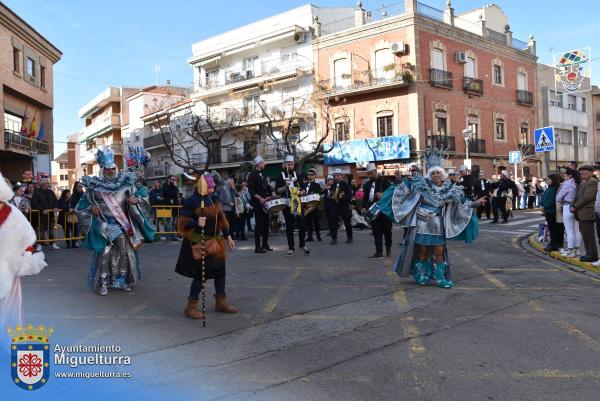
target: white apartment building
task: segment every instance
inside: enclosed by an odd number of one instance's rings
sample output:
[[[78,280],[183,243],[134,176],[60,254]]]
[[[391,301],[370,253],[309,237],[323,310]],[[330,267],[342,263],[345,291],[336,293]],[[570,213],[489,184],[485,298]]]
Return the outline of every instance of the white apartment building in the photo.
[[[554,67],[542,64],[537,64],[537,83],[539,104],[538,119],[538,127],[553,126],[555,132],[556,152],[550,152],[550,169],[554,170],[556,165],[561,166],[570,161],[577,161],[579,165],[592,163],[595,159],[595,148],[597,139],[594,134],[593,124],[592,91],[569,94],[555,87]],[[585,82],[584,87],[589,87],[589,82]],[[589,77],[584,79],[589,81]]]
[[[312,43],[314,28],[318,22],[325,23],[354,15],[354,8],[322,8],[308,4],[203,40],[192,45],[192,57],[187,61],[193,67],[194,89],[191,96],[195,113],[218,123],[227,124],[234,120],[242,129],[244,135],[226,136],[216,139],[211,148],[216,150],[210,167],[225,170],[237,168],[242,161],[249,161],[259,153],[270,164],[281,162],[282,157],[281,137],[287,120],[293,114],[300,116],[291,131],[298,140],[297,147],[298,154],[309,151],[316,140],[315,123],[315,112],[311,97],[313,90],[313,56]],[[206,160],[206,149],[195,143],[193,153],[199,164]]]

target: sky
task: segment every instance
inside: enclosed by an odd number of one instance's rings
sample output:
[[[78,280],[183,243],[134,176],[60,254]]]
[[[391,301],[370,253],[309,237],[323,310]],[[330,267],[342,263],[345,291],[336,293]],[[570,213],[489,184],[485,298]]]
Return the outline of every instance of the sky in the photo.
[[[143,87],[155,84],[155,66],[160,64],[159,85],[169,79],[172,85],[192,87],[192,68],[185,62],[191,55],[191,45],[200,40],[307,3],[301,0],[227,0],[223,1],[191,0],[105,0],[101,2],[80,0],[1,0],[10,8],[62,51],[63,57],[54,67],[54,125],[55,157],[66,148],[66,136],[83,129],[83,121],[78,118],[78,110],[109,85]],[[513,36],[524,41],[533,33],[537,41],[538,62],[552,64],[552,49],[556,52],[591,46],[594,61],[594,38],[600,37],[600,2],[594,1],[569,4],[556,0],[499,0],[495,2],[508,16]],[[455,0],[451,3],[457,14],[488,4],[489,0]],[[315,0],[313,4],[323,7],[356,6],[356,0]],[[404,1],[362,0],[363,8],[370,10]],[[592,66],[592,83],[600,83],[600,61]],[[445,7],[446,0],[422,0],[428,5],[441,9]]]

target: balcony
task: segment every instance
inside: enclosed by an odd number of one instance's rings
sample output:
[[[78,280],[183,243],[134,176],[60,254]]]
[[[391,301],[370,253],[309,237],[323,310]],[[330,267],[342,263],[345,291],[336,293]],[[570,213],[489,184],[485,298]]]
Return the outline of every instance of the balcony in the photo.
[[[469,153],[486,153],[485,142],[485,140],[479,139],[471,139],[469,142]]]
[[[451,136],[443,135],[432,135],[427,137],[427,145],[433,147],[440,149],[444,149],[448,151],[456,151],[455,144],[455,137]]]
[[[84,128],[82,139],[86,140],[92,139],[95,137],[103,134],[113,129],[120,127],[120,114],[115,114],[108,113],[98,117],[98,118],[89,125]]]
[[[4,135],[5,148],[11,148],[25,151],[31,153],[49,153],[49,146],[47,142],[43,142],[36,139],[34,139],[23,136],[16,132],[8,130],[5,130]]]
[[[210,165],[225,164],[238,164],[244,162],[250,162],[256,155],[260,155],[265,161],[275,161],[282,160],[285,152],[285,148],[284,144],[264,143],[257,143],[256,149],[251,151],[240,148],[226,148],[221,150],[221,152],[211,155]],[[207,152],[193,154],[192,163],[196,166],[205,166],[208,156]],[[301,157],[309,153],[309,151],[299,150],[297,155]],[[315,143],[310,145],[309,148],[314,148]]]
[[[148,150],[164,146],[163,138],[162,134],[159,133],[159,134],[147,137],[145,137],[143,141],[144,147],[147,151]],[[167,141],[170,141],[170,133],[166,133],[166,137]]]
[[[372,70],[354,71],[348,74],[343,74],[339,77],[333,79],[321,80],[318,87],[329,96],[334,96],[366,93],[398,87],[408,86],[412,81],[412,75],[408,69],[403,69],[402,65],[390,64],[389,66],[379,69]]]
[[[533,94],[530,92],[521,90],[517,90],[517,103],[525,105],[533,105]]]
[[[192,95],[194,97],[200,97],[204,98],[224,94],[232,90],[238,90],[249,87],[256,86],[266,81],[275,81],[311,72],[312,70],[312,65],[306,61],[294,61],[282,62],[278,57],[277,59],[258,62],[254,68],[236,69],[230,69],[220,72],[218,77],[212,77],[202,82],[197,92]]]
[[[430,82],[432,86],[434,86],[451,89],[453,88],[453,80],[452,82],[453,77],[451,72],[432,68],[430,70]]]
[[[464,79],[463,77],[463,89],[465,93],[472,94],[480,96],[483,95],[483,81],[479,79],[465,77]]]

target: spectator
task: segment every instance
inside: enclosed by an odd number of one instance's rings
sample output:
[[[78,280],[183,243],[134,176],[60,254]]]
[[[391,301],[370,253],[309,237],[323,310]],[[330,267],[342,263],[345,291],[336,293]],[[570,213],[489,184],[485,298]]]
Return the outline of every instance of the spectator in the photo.
[[[251,201],[251,196],[248,190],[247,182],[242,180],[242,188],[243,186],[242,195],[245,199],[246,209],[246,214],[245,212],[246,220],[239,223],[241,224],[246,224],[247,231],[251,232],[255,231],[252,228],[251,221],[253,214],[253,207]]]
[[[160,205],[161,205],[163,201],[162,194],[161,186],[159,181],[157,180],[156,179],[153,183],[153,186],[149,193],[149,201],[151,206]]]
[[[235,211],[237,223],[235,234],[235,239],[245,241],[247,240],[245,232],[246,224],[245,225],[246,219],[247,201],[243,194],[243,187],[241,183],[236,185],[235,190]]]
[[[228,178],[225,185],[219,190],[219,199],[223,210],[228,220],[230,227],[230,232],[236,233],[237,229],[237,219],[235,213],[235,184],[233,178]]]
[[[71,199],[70,204],[71,209],[75,210],[78,203],[84,193],[84,187],[82,183],[78,181],[76,181],[73,186]],[[77,221],[74,226],[74,230],[73,235],[75,237],[81,237],[81,227],[79,222]],[[73,245],[76,248],[80,246],[80,241],[76,240]]]
[[[29,217],[29,213],[31,209],[31,205],[30,198],[25,195],[26,185],[18,184],[13,187],[14,196],[9,202],[19,209],[26,217]]]
[[[58,222],[63,228],[67,248],[76,248],[75,240],[69,238],[75,237],[75,225],[77,222],[73,207],[71,207],[71,190],[66,189],[61,192],[60,198],[57,203],[57,208],[59,211]]]
[[[39,211],[39,233],[38,238],[43,240],[46,239],[50,239],[49,244],[52,249],[61,249],[53,240],[54,239],[55,211],[56,213],[57,199],[53,191],[49,187],[49,179],[44,177],[40,179],[40,184],[39,188],[36,188],[33,194],[31,203],[32,209],[35,209]],[[38,243],[35,250],[41,251],[42,249],[41,245]]]
[[[580,261],[585,262],[596,262],[598,259],[598,255],[596,243],[594,226],[595,218],[595,200],[597,192],[598,182],[593,176],[593,167],[589,165],[584,165],[578,169],[581,179],[581,183],[577,189],[574,201],[570,208],[571,212],[576,213],[576,216],[579,221],[579,227],[586,251],[586,255],[580,257]]]
[[[167,179],[167,183],[163,184],[161,192],[161,196],[163,200],[162,204],[169,206],[179,206],[178,200],[179,190],[175,182],[175,176],[170,175]],[[173,241],[177,241],[177,237],[175,233],[176,229],[176,214],[180,210],[177,208],[172,208],[172,217],[165,220],[165,231],[169,233],[167,238]]]
[[[569,257],[577,257],[582,240],[579,228],[579,224],[570,208],[574,202],[578,186],[582,183],[578,171],[566,167],[564,175],[565,180],[560,187],[556,196],[556,200],[562,210],[562,215],[564,227],[567,237],[567,248],[561,250],[561,255]]]
[[[25,191],[24,196],[29,199],[29,204],[31,208],[29,213],[27,217],[36,233],[36,238],[39,234],[38,229],[39,225],[40,215],[39,211],[32,212],[31,209],[34,209],[31,207],[31,203],[35,189],[35,185],[32,183],[28,183]]]
[[[549,244],[546,246],[545,251],[549,252],[558,250],[563,247],[564,237],[564,227],[562,223],[557,222],[557,212],[561,212],[556,209],[557,202],[556,197],[559,186],[559,179],[557,175],[553,174],[547,177],[548,188],[544,193],[542,199],[542,205],[544,214],[549,228],[551,240]]]

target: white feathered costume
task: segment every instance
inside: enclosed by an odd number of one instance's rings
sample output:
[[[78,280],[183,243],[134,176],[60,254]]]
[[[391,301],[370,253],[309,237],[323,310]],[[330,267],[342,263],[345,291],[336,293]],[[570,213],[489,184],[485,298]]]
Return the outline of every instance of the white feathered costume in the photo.
[[[33,247],[36,241],[36,235],[31,225],[20,210],[7,202],[13,197],[13,192],[0,172],[0,202],[2,206],[0,210],[0,328],[5,334],[7,326],[14,326],[22,323],[22,318],[20,276],[38,274],[46,265],[43,252],[32,253]]]

